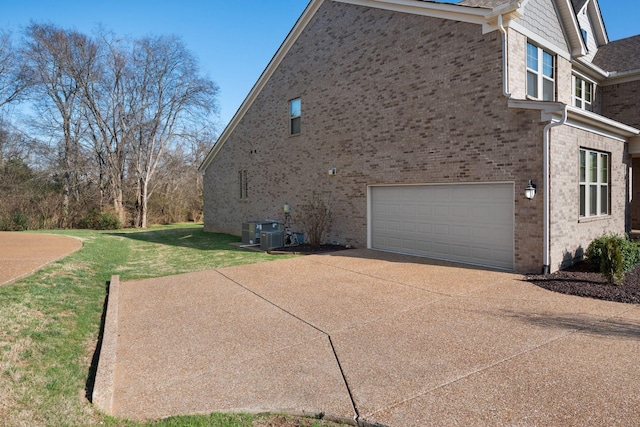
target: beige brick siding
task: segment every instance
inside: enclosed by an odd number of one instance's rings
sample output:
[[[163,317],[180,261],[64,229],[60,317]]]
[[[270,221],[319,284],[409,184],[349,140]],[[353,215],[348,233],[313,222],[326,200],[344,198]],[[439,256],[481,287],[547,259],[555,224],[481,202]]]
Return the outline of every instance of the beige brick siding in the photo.
[[[634,127],[640,128],[640,80],[600,87],[600,98],[602,114],[610,118]]]
[[[604,233],[624,233],[627,228],[628,219],[627,202],[629,191],[628,184],[629,178],[628,173],[629,159],[626,143],[615,139],[609,138],[569,126],[560,126],[552,129],[550,148],[551,202],[550,220],[551,242],[550,254],[552,271],[570,265],[575,258],[581,258],[591,241]],[[610,153],[611,172],[610,181],[611,202],[610,215],[598,218],[580,219],[579,214],[579,148],[581,148]]]
[[[640,87],[640,80],[630,82],[600,87],[600,103],[603,115],[636,128],[640,128]],[[640,158],[633,158],[633,165],[632,184],[631,227],[634,229],[640,229]]]
[[[519,32],[509,28],[508,31],[509,37],[508,41],[509,45],[509,90],[513,99],[527,99],[526,90],[526,53],[527,37]],[[560,56],[556,55],[556,101],[572,105],[572,69],[570,61]]]

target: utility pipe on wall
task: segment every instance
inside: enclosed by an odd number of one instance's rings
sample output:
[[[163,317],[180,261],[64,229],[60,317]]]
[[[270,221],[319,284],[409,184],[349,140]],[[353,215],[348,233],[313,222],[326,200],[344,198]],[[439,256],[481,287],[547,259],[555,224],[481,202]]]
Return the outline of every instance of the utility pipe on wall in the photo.
[[[508,58],[508,34],[506,29],[503,24],[503,15],[498,15],[498,26],[499,30],[502,34],[503,65],[503,95],[508,98],[511,98],[511,94],[509,91],[509,80],[508,65],[509,67]]]
[[[562,106],[562,117],[559,122],[554,122],[552,118],[550,123],[545,126],[543,133],[543,185],[544,189],[543,194],[544,203],[543,214],[543,267],[542,274],[550,274],[550,185],[549,179],[550,163],[550,157],[549,152],[550,148],[551,128],[566,124],[568,111],[568,107],[566,104]]]

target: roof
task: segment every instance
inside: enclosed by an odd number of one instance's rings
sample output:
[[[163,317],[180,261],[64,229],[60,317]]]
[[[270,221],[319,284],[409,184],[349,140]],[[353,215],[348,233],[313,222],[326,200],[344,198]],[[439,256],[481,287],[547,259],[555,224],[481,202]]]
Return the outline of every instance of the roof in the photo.
[[[600,47],[592,62],[595,65],[607,71],[614,72],[622,72],[634,70],[640,70],[640,35],[636,35],[631,37],[610,42],[605,45]]]
[[[589,0],[571,0],[574,10],[574,11],[577,15],[578,13],[584,6],[587,2]]]
[[[509,2],[509,0],[464,0],[456,4],[464,6],[479,7],[488,8],[492,9],[496,7]]]

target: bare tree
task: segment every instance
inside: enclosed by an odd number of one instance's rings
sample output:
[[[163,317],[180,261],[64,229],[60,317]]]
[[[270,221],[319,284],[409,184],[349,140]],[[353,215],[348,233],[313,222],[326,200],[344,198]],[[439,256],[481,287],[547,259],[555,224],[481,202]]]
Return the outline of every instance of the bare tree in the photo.
[[[196,134],[211,126],[211,114],[217,111],[216,98],[218,90],[212,81],[201,76],[197,61],[176,36],[148,37],[133,41],[117,38],[104,32],[94,37],[49,25],[32,23],[25,32],[25,42],[20,52],[25,61],[21,75],[29,86],[39,134],[51,137],[57,156],[57,173],[53,179],[60,183],[62,204],[60,226],[76,225],[79,217],[72,218],[72,213],[89,211],[98,205],[100,210],[108,203],[112,205],[120,223],[126,223],[127,205],[134,206],[133,226],[147,227],[148,203],[156,188],[160,188],[167,199],[181,193],[191,181],[196,185],[188,193],[190,202],[175,210],[182,212],[191,211],[190,218],[199,216],[194,212],[201,210],[201,177],[197,176],[191,160],[202,150],[193,150]]]
[[[11,42],[11,33],[0,33],[0,108],[11,102],[17,101],[23,93],[27,85],[27,81],[23,78],[20,54],[18,50],[14,49]]]
[[[123,193],[126,165],[127,144],[131,140],[133,130],[136,126],[132,123],[131,104],[131,97],[127,90],[130,76],[128,55],[118,40],[103,34],[94,46],[96,56],[90,73],[76,72],[76,78],[82,93],[81,99],[85,110],[88,128],[87,136],[94,150],[99,170],[99,184],[101,195],[100,207],[106,191],[120,223],[124,223],[126,216]]]
[[[35,106],[55,127],[48,129],[55,135],[59,135],[59,153],[62,172],[62,227],[69,225],[69,213],[70,199],[73,192],[77,200],[80,196],[77,191],[78,177],[78,164],[81,156],[79,143],[84,130],[83,116],[78,99],[80,92],[75,76],[78,72],[89,68],[91,64],[84,62],[92,56],[85,51],[92,48],[87,37],[74,31],[67,31],[51,25],[32,23],[26,30],[27,39],[22,53],[25,63],[25,76],[38,100]]]
[[[207,116],[215,110],[215,99],[218,89],[211,80],[201,77],[197,61],[176,36],[144,37],[135,42],[133,52],[133,69],[134,77],[131,92],[136,94],[136,108],[135,115],[138,126],[132,148],[133,170],[135,174],[137,188],[135,226],[145,228],[147,224],[148,199],[153,192],[152,179],[167,147],[171,144],[178,145],[185,142],[185,134],[190,122],[198,121],[202,116]]]

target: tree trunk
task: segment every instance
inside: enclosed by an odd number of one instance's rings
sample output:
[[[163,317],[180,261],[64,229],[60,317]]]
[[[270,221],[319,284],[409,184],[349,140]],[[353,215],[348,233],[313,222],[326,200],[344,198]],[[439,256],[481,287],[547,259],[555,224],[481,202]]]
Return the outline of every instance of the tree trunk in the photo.
[[[141,228],[147,228],[147,216],[148,194],[148,180],[145,180],[143,184],[142,200],[141,213]]]

